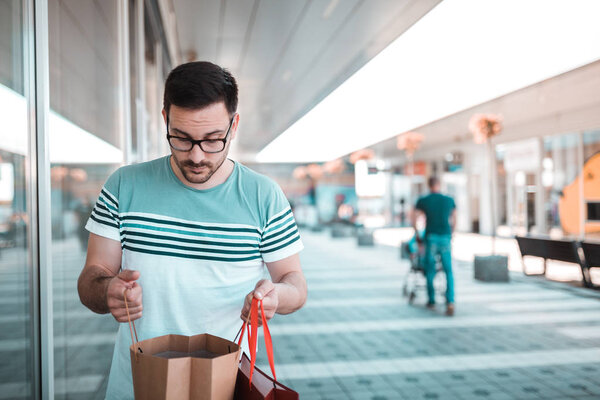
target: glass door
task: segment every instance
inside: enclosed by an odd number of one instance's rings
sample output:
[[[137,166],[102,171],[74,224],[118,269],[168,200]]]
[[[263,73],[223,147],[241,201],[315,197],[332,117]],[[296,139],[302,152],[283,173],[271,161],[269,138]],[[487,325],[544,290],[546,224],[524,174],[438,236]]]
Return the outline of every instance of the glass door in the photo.
[[[28,107],[25,58],[27,54],[25,31],[25,1],[0,0],[0,118],[3,122],[0,128],[0,398],[33,398],[34,361],[32,326],[34,322],[32,294],[33,249],[29,238],[30,226],[32,220],[29,185],[31,177],[28,166],[30,161]]]
[[[512,185],[511,189],[509,193],[511,205],[510,225],[513,234],[518,235],[525,235],[532,232],[535,227],[536,187],[535,182],[536,177],[535,173],[521,171],[517,171],[510,174]]]

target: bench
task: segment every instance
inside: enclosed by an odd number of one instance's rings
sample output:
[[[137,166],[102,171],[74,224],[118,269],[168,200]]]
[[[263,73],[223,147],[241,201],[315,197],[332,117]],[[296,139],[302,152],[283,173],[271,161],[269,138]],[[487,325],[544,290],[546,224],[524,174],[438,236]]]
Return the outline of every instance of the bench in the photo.
[[[584,264],[578,252],[579,243],[572,240],[559,240],[526,236],[515,236],[518,243],[522,258],[523,271],[525,275],[531,276],[536,275],[545,275],[546,271],[546,263],[548,259],[553,260],[577,264],[581,269],[584,277],[583,282],[587,287],[587,282]],[[544,271],[540,274],[534,274],[528,273],[524,261],[525,256],[539,257],[544,259]]]
[[[593,283],[591,279],[590,270],[592,268],[596,268],[600,267],[600,243],[581,242],[581,247],[583,251],[584,257],[584,267],[582,271],[583,273],[584,284],[588,287],[596,289],[600,288],[600,286]]]

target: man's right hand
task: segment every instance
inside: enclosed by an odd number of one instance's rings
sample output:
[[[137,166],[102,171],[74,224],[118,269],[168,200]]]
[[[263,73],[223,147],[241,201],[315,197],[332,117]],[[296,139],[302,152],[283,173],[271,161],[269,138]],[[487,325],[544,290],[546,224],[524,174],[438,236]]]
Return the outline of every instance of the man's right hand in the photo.
[[[122,270],[119,274],[113,277],[108,284],[106,299],[108,308],[115,319],[119,322],[128,322],[127,312],[124,299],[124,292],[126,293],[127,301],[130,317],[132,321],[139,319],[142,315],[142,288],[136,281],[140,276],[140,272],[133,270]]]

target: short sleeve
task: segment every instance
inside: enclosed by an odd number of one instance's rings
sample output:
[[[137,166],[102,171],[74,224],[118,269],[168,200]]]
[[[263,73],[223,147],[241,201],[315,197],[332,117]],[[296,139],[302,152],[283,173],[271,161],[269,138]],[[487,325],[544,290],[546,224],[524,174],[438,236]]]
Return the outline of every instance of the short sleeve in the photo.
[[[120,229],[119,206],[118,195],[119,197],[120,170],[117,170],[110,176],[101,190],[100,194],[86,225],[86,229],[90,232],[113,240],[120,241]]]
[[[266,213],[267,220],[261,236],[260,249],[262,257],[265,262],[274,262],[285,258],[300,252],[303,248],[298,229],[289,203],[279,186],[273,183],[268,198],[266,206]]]
[[[451,210],[454,210],[456,207],[456,205],[454,200],[451,196],[450,198],[450,206]]]
[[[424,211],[423,198],[419,198],[416,204],[416,206],[415,208],[419,210]]]

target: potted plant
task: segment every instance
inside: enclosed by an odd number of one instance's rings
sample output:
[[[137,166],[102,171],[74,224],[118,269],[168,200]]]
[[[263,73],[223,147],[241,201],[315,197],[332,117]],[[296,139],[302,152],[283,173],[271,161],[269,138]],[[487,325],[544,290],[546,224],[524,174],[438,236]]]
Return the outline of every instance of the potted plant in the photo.
[[[469,130],[472,132],[475,143],[480,144],[485,144],[486,148],[486,157],[488,165],[488,179],[490,198],[491,238],[491,255],[475,255],[474,260],[474,275],[475,279],[484,281],[505,282],[509,281],[508,268],[508,256],[496,254],[495,242],[497,222],[496,219],[496,207],[494,170],[496,167],[496,160],[492,138],[500,133],[502,129],[502,120],[499,115],[491,114],[474,114],[469,121]]]
[[[414,154],[425,138],[423,134],[411,131],[399,135],[397,138],[397,148],[402,151],[404,151],[407,161],[406,168],[406,174],[410,182],[410,188],[411,194],[413,189],[412,182],[414,171]],[[400,243],[400,258],[403,259],[408,256],[405,247],[410,242]]]
[[[420,146],[422,141],[424,140],[424,135],[420,133],[411,131],[412,132],[406,132],[402,134],[397,137],[397,149],[404,151],[407,159],[408,173],[409,177],[412,177],[414,170],[414,162],[413,158],[416,151]]]

